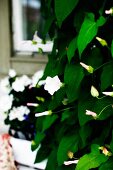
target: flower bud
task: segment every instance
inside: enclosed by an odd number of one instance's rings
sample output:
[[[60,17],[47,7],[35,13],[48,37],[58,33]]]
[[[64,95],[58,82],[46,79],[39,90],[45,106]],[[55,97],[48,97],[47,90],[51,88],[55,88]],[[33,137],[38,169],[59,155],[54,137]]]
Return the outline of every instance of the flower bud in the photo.
[[[35,117],[39,117],[47,115],[51,115],[52,113],[52,111],[50,110],[48,111],[43,112],[39,113],[37,113],[36,112]]]
[[[94,86],[91,86],[91,95],[94,97],[98,97],[99,96],[99,92],[97,90]]]
[[[96,37],[96,38],[102,46],[108,46],[107,42],[103,39],[99,37]]]
[[[84,68],[90,73],[93,73],[94,72],[94,68],[91,66],[89,66],[81,62],[80,61],[80,65]]]
[[[92,116],[95,120],[97,118],[97,114],[96,113],[89,110],[86,110],[86,115]]]
[[[104,95],[113,97],[113,92],[102,92]]]
[[[106,147],[102,146],[98,148],[103,151],[101,152],[106,156],[112,156],[112,153],[109,151],[108,151]]]
[[[113,7],[108,10],[105,10],[105,14],[108,14],[113,15]]]
[[[77,164],[79,160],[74,160],[70,161],[64,161],[64,165],[68,166],[69,165],[73,164]]]
[[[72,159],[74,155],[74,153],[70,151],[69,150],[67,154],[70,159]]]

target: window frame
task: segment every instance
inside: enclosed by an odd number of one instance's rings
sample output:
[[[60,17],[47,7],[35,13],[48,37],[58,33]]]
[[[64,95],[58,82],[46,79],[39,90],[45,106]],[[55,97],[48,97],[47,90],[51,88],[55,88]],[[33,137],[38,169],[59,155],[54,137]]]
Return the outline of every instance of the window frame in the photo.
[[[0,38],[1,36],[0,45],[0,74],[2,75],[7,74],[10,68],[12,68],[16,70],[18,74],[24,74],[31,75],[38,70],[43,69],[45,68],[47,61],[47,53],[41,54],[36,54],[35,56],[33,52],[32,55],[25,55],[21,54],[13,53],[12,38],[11,19],[12,19],[11,12],[11,0],[1,0],[0,3]]]

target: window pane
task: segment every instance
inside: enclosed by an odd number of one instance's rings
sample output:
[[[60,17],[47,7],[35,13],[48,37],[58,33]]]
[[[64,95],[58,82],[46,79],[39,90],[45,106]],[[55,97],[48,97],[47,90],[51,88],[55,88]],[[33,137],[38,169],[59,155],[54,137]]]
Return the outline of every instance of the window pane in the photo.
[[[13,34],[14,50],[17,51],[38,51],[38,48],[42,48],[46,53],[47,50],[47,52],[51,51],[52,47],[52,43],[50,42],[49,42],[45,45],[41,45],[41,40],[42,39],[38,38],[39,42],[36,46],[33,46],[32,42],[31,42],[33,38],[34,33],[36,33],[36,31],[41,29],[41,26],[43,22],[42,16],[41,18],[40,7],[41,5],[40,0],[12,0],[13,17],[12,21],[13,25]]]

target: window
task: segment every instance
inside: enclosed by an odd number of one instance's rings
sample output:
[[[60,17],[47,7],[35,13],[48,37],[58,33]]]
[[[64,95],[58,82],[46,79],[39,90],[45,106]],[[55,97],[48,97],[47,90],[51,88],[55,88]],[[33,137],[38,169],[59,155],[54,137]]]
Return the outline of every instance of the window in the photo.
[[[53,45],[51,41],[47,41],[47,43],[45,44],[43,44],[41,38],[39,38],[37,34],[39,33],[36,31],[41,29],[41,24],[43,23],[43,19],[41,16],[40,9],[41,3],[40,5],[40,0],[12,0],[12,12],[13,20],[12,18],[13,32],[13,43],[14,51],[19,52],[36,52],[41,49],[42,49],[43,52],[50,52],[52,49],[52,45]],[[33,36],[34,34],[34,38],[37,42],[36,46],[35,44],[34,46],[32,42],[33,38]]]
[[[24,6],[26,2],[23,0],[0,0],[0,75],[6,75],[8,72],[10,67],[16,70],[18,74],[26,74],[30,75],[34,74],[37,70],[44,69],[47,62],[47,52],[51,50],[50,47],[52,48],[51,42],[49,45],[49,43],[45,46],[40,43],[39,43],[37,47],[32,45],[31,41],[29,36],[32,38],[32,34],[33,34],[34,36],[34,29],[32,33],[28,35],[27,33],[28,31],[26,24],[27,25],[28,20],[26,22],[27,24],[24,23],[23,24],[25,28],[23,29],[23,25],[18,23],[20,22],[25,22],[25,18],[27,19],[27,16],[21,17],[26,13],[22,14],[22,9],[25,10],[25,9],[21,7]],[[41,54],[42,53],[37,53],[39,45],[42,47],[44,46],[45,50],[45,53]],[[30,3],[32,3],[30,1],[33,1],[35,5],[38,9],[38,3],[34,1],[36,0],[29,0],[29,4]],[[14,11],[18,14],[14,22],[14,20]],[[18,8],[15,7],[12,11],[12,8],[14,5],[14,1]],[[21,13],[18,13],[19,7],[20,4]],[[17,43],[18,45],[20,41],[21,46],[16,46]],[[28,46],[26,45],[30,43],[30,45],[30,51]],[[37,16],[37,20],[42,18]],[[33,6],[33,10],[34,12],[34,8],[33,4],[30,6]],[[13,24],[13,31],[11,28]],[[12,16],[12,12],[13,14],[13,19]],[[38,28],[38,25],[35,26]],[[31,48],[35,48],[33,49],[31,49]],[[39,22],[34,22],[37,23]],[[17,24],[16,26],[14,25]],[[12,42],[13,39],[13,44]]]

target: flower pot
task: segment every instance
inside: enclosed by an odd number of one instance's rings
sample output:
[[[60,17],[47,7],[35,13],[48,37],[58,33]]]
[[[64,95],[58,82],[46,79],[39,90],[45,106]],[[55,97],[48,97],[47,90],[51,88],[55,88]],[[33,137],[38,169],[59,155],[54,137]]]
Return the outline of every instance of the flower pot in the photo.
[[[40,169],[44,170],[46,166],[47,160],[42,161],[44,162],[34,164],[35,159],[36,155],[37,152],[39,148],[36,148],[38,149],[32,152],[31,149],[31,142],[26,140],[19,139],[12,137],[10,138],[10,142],[12,146],[14,154],[15,161],[21,165],[28,166],[30,167],[30,169],[31,170],[31,168],[34,168]]]

